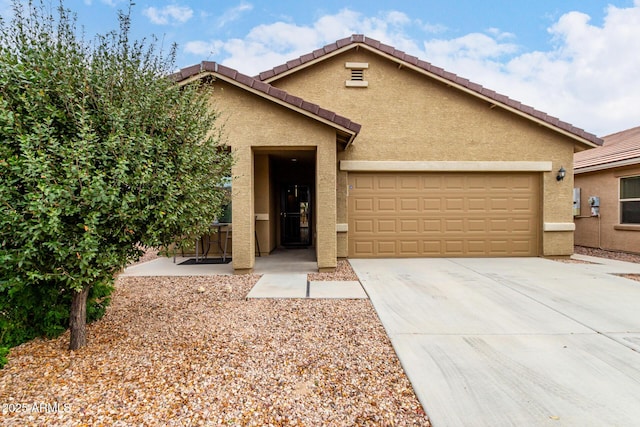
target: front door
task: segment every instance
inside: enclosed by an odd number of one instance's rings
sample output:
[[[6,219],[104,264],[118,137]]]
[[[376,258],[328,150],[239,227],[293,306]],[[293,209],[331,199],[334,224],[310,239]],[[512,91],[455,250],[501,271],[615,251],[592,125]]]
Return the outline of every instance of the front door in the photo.
[[[294,184],[283,186],[281,194],[281,242],[282,246],[297,247],[311,246],[311,222],[310,189],[308,185],[301,185]]]

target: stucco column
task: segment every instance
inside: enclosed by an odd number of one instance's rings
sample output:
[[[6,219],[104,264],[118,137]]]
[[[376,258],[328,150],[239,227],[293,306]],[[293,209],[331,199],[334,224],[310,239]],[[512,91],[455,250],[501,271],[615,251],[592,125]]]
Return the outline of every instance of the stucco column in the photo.
[[[334,271],[337,265],[336,216],[336,152],[334,144],[320,144],[317,148],[316,186],[317,210],[316,228],[317,236],[316,246],[318,269],[321,272]]]
[[[567,154],[565,160],[560,162],[554,162],[552,171],[543,175],[543,221],[542,228],[543,256],[570,256],[574,250],[574,228],[568,227],[575,224],[572,211],[573,191],[574,184],[572,162],[574,153],[570,152],[571,158]],[[566,177],[560,181],[556,180],[557,171],[562,165],[566,170]]]
[[[255,225],[253,187],[253,155],[251,147],[237,147],[234,151],[235,164],[232,168],[232,191],[233,195],[232,214],[232,225],[233,244],[232,261],[235,274],[252,273],[255,261],[254,244],[254,229]]]

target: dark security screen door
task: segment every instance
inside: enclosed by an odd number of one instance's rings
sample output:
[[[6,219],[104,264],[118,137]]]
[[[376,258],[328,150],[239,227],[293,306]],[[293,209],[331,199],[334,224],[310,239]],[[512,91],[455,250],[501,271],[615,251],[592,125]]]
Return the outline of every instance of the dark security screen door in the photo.
[[[310,197],[310,190],[308,185],[285,185],[282,190],[281,199],[281,242],[283,246],[308,246],[311,244]]]

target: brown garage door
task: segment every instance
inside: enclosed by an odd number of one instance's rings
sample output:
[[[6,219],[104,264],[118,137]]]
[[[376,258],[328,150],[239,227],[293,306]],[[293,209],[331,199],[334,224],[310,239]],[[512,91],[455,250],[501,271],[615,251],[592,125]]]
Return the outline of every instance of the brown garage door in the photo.
[[[540,224],[539,215],[540,175],[535,173],[349,173],[349,257],[440,257],[537,256]]]

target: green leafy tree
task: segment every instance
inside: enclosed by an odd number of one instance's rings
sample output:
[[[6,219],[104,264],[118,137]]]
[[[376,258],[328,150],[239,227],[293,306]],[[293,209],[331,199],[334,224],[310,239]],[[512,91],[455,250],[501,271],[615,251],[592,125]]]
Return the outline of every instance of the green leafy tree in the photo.
[[[94,289],[100,289],[94,303],[106,297],[117,273],[142,254],[141,247],[166,246],[182,236],[201,234],[219,212],[224,198],[223,181],[230,173],[232,158],[223,143],[217,115],[209,103],[211,87],[204,84],[176,85],[169,77],[174,68],[175,46],[165,53],[155,40],[130,41],[131,9],[119,13],[119,28],[88,42],[77,32],[75,16],[61,3],[53,12],[42,2],[25,6],[14,0],[14,20],[0,23],[0,324],[5,326],[2,335],[11,329],[12,314],[42,333],[45,324],[68,319],[71,335],[70,350],[86,345],[87,300]],[[50,309],[65,300],[71,304],[66,314]],[[13,312],[15,307],[25,308],[21,313]]]

